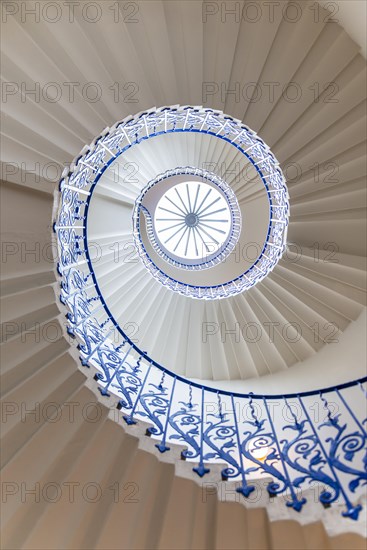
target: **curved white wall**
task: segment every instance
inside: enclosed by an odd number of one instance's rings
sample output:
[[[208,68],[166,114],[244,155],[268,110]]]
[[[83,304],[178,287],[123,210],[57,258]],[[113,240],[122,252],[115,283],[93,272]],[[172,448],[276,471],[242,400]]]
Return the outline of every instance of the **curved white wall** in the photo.
[[[346,31],[350,36],[361,48],[361,52],[365,58],[367,54],[367,42],[366,38],[367,28],[367,2],[364,0],[335,0],[331,3],[330,0],[319,0],[319,3],[326,8],[332,9],[332,4],[338,8],[334,18],[339,21],[340,25],[343,26]]]
[[[289,393],[307,391],[340,384],[366,376],[367,352],[366,342],[367,324],[367,310],[365,309],[357,320],[351,323],[341,336],[339,342],[326,345],[317,353],[288,370],[271,375],[244,380],[230,381],[205,381],[206,385],[218,388],[240,392],[249,392],[269,394]]]

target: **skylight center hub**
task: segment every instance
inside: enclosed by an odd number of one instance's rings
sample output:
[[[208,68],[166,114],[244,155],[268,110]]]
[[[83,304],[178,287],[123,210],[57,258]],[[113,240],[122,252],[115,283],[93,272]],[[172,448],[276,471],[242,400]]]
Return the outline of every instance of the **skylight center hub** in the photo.
[[[199,222],[199,218],[197,214],[193,213],[188,213],[185,218],[185,222],[188,227],[192,228],[197,226]]]

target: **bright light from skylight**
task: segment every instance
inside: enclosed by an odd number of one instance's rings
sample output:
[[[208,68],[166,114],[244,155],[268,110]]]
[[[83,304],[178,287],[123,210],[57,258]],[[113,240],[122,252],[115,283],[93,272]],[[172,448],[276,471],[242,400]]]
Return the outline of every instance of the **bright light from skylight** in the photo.
[[[161,244],[169,253],[186,260],[195,260],[207,257],[218,251],[227,240],[231,229],[231,213],[225,197],[214,187],[203,182],[189,181],[173,186],[162,196],[157,205],[154,217],[154,226],[156,235]]]

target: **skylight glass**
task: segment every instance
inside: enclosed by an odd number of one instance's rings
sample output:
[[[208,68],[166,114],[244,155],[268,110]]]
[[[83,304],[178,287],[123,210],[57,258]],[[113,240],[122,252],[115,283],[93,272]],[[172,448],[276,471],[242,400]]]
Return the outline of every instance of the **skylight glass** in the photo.
[[[215,252],[227,241],[231,228],[231,212],[225,197],[214,187],[206,183],[194,181],[187,181],[172,187],[162,196],[157,205],[154,217],[154,227],[157,238],[162,246],[171,254],[186,260],[195,260],[207,257]]]

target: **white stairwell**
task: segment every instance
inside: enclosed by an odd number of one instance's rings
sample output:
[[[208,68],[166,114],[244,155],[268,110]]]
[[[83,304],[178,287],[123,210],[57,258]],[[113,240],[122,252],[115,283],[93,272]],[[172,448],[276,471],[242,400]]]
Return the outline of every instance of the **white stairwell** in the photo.
[[[135,200],[151,178],[177,166],[211,164],[236,193],[244,220],[253,225],[263,200],[260,178],[249,169],[246,184],[230,172],[248,166],[224,143],[198,134],[160,136],[128,150],[119,160],[121,177],[114,179],[112,171],[104,173],[90,202],[89,240],[96,244],[102,258],[95,264],[100,289],[117,323],[137,326],[137,347],[172,373],[216,389],[261,394],[297,393],[345,383],[365,376],[363,345],[366,296],[365,259],[366,237],[365,149],[366,145],[366,63],[357,46],[340,24],[327,22],[327,13],[322,7],[316,23],[310,2],[302,2],[302,17],[291,25],[276,8],[274,22],[263,16],[256,24],[235,17],[221,18],[222,2],[133,1],[138,10],[131,17],[122,4],[115,13],[107,1],[98,3],[102,17],[93,25],[76,9],[73,24],[65,14],[55,23],[22,16],[21,2],[9,3],[20,8],[2,24],[2,76],[7,96],[3,104],[1,205],[2,243],[1,301],[2,493],[1,545],[5,549],[194,549],[310,549],[365,549],[366,540],[366,496],[357,490],[355,504],[364,505],[358,521],[341,516],[342,502],[323,507],[313,486],[301,493],[308,501],[300,513],[285,504],[284,495],[270,496],[266,488],[271,479],[264,475],[254,478],[255,491],[247,498],[235,491],[240,482],[221,480],[222,463],[210,463],[210,473],[200,478],[192,469],[199,463],[181,459],[185,445],[169,442],[170,452],[158,451],[157,440],[145,434],[150,425],[143,420],[128,426],[116,395],[104,396],[95,379],[98,369],[81,365],[76,341],[67,331],[66,307],[60,303],[60,277],[56,270],[57,248],[53,227],[60,203],[58,185],[64,165],[70,165],[82,149],[115,122],[155,106],[188,105],[219,110],[251,127],[270,147],[285,173],[290,205],[287,253],[267,277],[245,293],[221,300],[196,300],[173,292],[152,278],[140,260],[113,262],[113,248],[117,241],[127,255],[132,249],[131,217]],[[224,337],[221,328],[203,340],[203,322],[230,329],[255,322],[265,335],[270,322],[275,325],[274,342],[267,338]],[[92,103],[80,91],[89,82],[99,83],[102,99]],[[281,93],[289,82],[298,82],[303,97],[291,102]],[[263,94],[259,101],[241,95],[249,82],[257,83]],[[50,81],[58,84],[63,93],[57,102],[44,98]],[[282,329],[292,323],[301,327],[301,337],[291,342]],[[72,102],[64,82],[80,82]],[[126,177],[126,164],[139,167],[133,179]],[[271,102],[266,95],[268,82],[277,82]],[[117,102],[111,83],[122,82]],[[40,98],[23,91],[40,86]],[[193,274],[200,285],[206,276],[204,271]],[[103,322],[103,310],[97,311],[96,319]],[[356,414],[364,414],[356,400]]]

